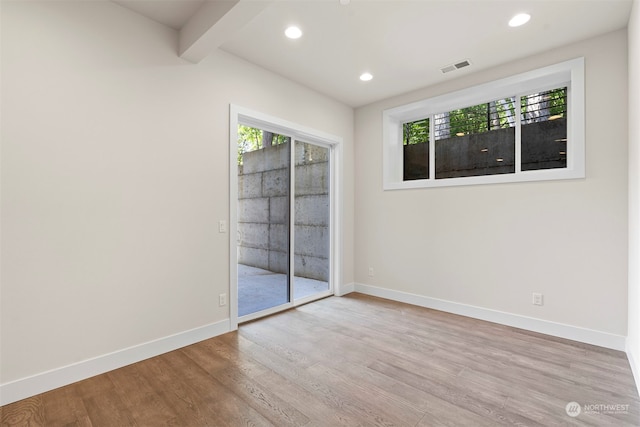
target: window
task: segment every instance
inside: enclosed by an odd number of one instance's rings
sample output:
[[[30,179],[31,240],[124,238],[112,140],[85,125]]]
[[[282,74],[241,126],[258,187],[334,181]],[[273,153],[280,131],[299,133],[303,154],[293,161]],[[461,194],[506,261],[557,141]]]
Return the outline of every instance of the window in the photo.
[[[384,173],[384,189],[394,189],[562,179],[584,178],[584,59],[580,58],[494,82],[384,111],[383,115]]]
[[[430,120],[427,118],[403,124],[403,161],[404,173],[403,180],[425,179],[429,179],[429,139],[430,127],[429,129]]]
[[[567,150],[566,146],[567,140],[567,87],[527,95],[521,98],[521,171],[549,169],[562,169],[567,167]]]
[[[435,128],[436,152],[436,169],[435,178],[439,179],[511,173],[515,173],[515,122],[514,117],[515,99],[512,97],[445,112],[435,116],[436,123],[440,125]]]

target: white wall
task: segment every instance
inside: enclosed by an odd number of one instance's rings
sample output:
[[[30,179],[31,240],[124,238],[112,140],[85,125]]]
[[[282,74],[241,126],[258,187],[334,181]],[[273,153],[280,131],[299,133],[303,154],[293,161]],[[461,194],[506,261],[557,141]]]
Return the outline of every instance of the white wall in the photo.
[[[229,235],[217,233],[217,220],[229,218],[228,132],[230,103],[232,103],[345,138],[345,170],[353,169],[353,109],[220,51],[197,66],[176,57],[177,33],[107,1],[82,2],[74,1],[2,2],[2,242],[0,383],[7,384],[57,368],[228,319],[229,307],[218,307],[218,293],[229,293]],[[343,283],[353,283],[353,199],[345,196]],[[353,194],[353,174],[345,174],[344,195]]]
[[[530,57],[490,70],[467,74],[446,83],[382,101],[356,110],[356,231],[355,270],[357,289],[372,292],[371,286],[383,288],[385,295],[414,294],[415,301],[425,301],[424,297],[452,302],[465,309],[469,306],[513,314],[523,321],[538,319],[549,325],[570,326],[610,341],[623,348],[627,327],[627,63],[626,29]],[[505,184],[393,191],[382,191],[382,110],[549,65],[580,56],[586,57],[586,120],[587,178],[582,180]],[[532,306],[532,292],[542,292],[545,298],[544,306]],[[374,277],[368,275],[368,266],[374,267]]]
[[[636,380],[636,384],[640,387],[640,267],[639,263],[640,259],[640,123],[638,119],[640,115],[640,3],[635,0],[633,6],[628,27],[629,98],[629,237],[629,277],[628,300],[628,327],[627,350]]]

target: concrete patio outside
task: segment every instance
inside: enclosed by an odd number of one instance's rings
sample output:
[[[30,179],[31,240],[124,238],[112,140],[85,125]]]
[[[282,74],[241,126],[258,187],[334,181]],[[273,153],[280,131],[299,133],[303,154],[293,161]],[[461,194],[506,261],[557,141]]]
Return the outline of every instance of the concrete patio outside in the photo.
[[[282,273],[276,273],[266,270],[241,264],[238,264],[238,315],[242,316],[287,303],[287,275]],[[325,291],[329,289],[328,282],[301,277],[294,277],[294,292],[293,299],[299,299]]]

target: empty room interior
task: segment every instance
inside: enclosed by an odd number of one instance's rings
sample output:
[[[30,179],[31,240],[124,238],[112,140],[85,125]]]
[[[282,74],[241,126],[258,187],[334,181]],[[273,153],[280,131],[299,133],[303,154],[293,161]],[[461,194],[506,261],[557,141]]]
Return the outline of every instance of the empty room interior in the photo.
[[[640,0],[386,0],[0,0],[0,209],[0,425],[154,426],[165,425],[347,426],[640,425]]]

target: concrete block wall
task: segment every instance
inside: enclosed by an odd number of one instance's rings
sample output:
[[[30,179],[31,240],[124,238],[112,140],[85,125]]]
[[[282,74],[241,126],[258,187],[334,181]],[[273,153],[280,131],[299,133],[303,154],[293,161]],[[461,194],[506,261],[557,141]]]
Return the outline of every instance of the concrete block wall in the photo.
[[[483,133],[452,137],[436,141],[436,178],[448,178],[509,173],[515,173],[515,128],[506,128]],[[566,118],[544,121],[522,125],[522,143],[521,166],[523,171],[566,167]],[[404,146],[404,180],[429,178],[429,144],[422,143]]]
[[[289,144],[282,144],[243,154],[243,164],[238,167],[238,257],[239,263],[285,274],[288,270],[289,235],[288,231],[289,215]],[[329,273],[329,150],[308,144],[297,143],[295,153],[295,213],[295,272],[296,276],[328,281]]]

